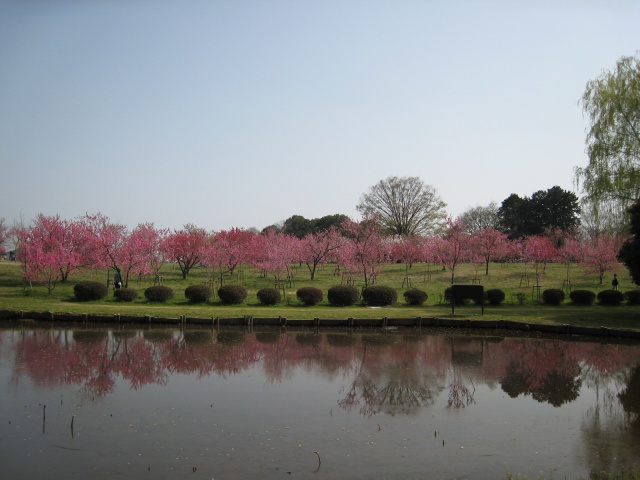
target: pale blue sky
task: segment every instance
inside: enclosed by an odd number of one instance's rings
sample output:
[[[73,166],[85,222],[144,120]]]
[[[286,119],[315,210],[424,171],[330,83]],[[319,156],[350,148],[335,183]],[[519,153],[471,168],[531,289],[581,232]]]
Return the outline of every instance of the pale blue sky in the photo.
[[[142,221],[175,229],[188,222],[210,230],[263,227],[297,214],[310,218],[339,213],[359,218],[354,206],[371,185],[388,176],[417,176],[437,189],[453,217],[472,206],[500,203],[513,192],[522,196],[557,185],[573,192],[573,168],[588,164],[583,145],[587,123],[578,104],[586,83],[614,65],[618,58],[640,50],[640,1],[307,1],[303,0],[225,1],[0,1],[0,218],[30,221],[39,213],[70,218],[97,211],[131,227]]]

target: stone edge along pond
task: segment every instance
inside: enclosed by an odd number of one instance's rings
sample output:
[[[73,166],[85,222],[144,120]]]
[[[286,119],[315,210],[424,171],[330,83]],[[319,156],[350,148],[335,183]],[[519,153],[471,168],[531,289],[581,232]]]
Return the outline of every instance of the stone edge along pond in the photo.
[[[578,335],[640,339],[640,331],[599,327],[587,327],[571,325],[550,325],[503,320],[482,320],[448,319],[436,317],[382,318],[363,318],[327,319],[318,318],[310,319],[288,319],[284,317],[261,317],[247,316],[231,318],[210,317],[206,318],[181,316],[177,317],[163,317],[124,315],[119,314],[111,315],[82,314],[51,312],[0,310],[0,320],[36,321],[41,322],[61,322],[126,324],[202,325],[221,326],[336,327],[434,327],[509,330],[553,334]]]

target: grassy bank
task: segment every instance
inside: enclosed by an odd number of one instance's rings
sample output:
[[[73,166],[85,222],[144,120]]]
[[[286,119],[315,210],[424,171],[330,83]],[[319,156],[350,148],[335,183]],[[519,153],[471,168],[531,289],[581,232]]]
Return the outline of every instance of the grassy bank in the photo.
[[[634,465],[627,468],[624,468],[619,471],[614,473],[610,472],[601,472],[593,473],[590,475],[588,480],[640,480],[640,468]],[[516,475],[509,473],[505,476],[507,480],[547,480],[547,477],[541,473],[537,476],[523,475]],[[582,476],[579,480],[586,480]]]
[[[23,286],[20,264],[2,261],[0,265],[0,309],[44,311],[99,314],[125,314],[176,317],[183,315],[198,317],[240,317],[246,315],[261,317],[276,317],[280,315],[291,319],[328,318],[433,317],[451,318],[451,308],[443,299],[444,290],[450,285],[451,273],[433,265],[416,264],[408,272],[412,287],[426,291],[429,297],[423,306],[409,306],[404,303],[403,293],[407,288],[404,264],[385,264],[377,279],[378,284],[391,286],[397,289],[399,304],[393,307],[371,308],[361,305],[340,308],[329,306],[325,294],[331,286],[340,284],[341,278],[335,275],[335,265],[325,265],[313,281],[306,266],[300,266],[295,275],[295,283],[287,286],[283,302],[276,306],[264,306],[259,303],[255,293],[260,289],[274,286],[273,276],[265,277],[248,266],[224,278],[224,284],[243,284],[250,294],[244,304],[235,306],[221,305],[217,298],[204,305],[190,305],[184,296],[184,290],[188,285],[206,283],[212,274],[205,268],[193,269],[185,281],[176,265],[167,265],[162,269],[163,284],[174,289],[175,297],[165,304],[154,304],[146,302],[142,291],[153,284],[153,277],[131,280],[129,286],[140,291],[139,299],[129,303],[118,302],[110,295],[101,301],[89,302],[77,302],[73,295],[73,286],[79,280],[107,281],[107,271],[86,272],[76,276],[66,283],[58,283],[50,295],[44,286],[34,284],[32,288]],[[491,264],[488,275],[474,264],[464,264],[456,270],[455,283],[471,283],[479,281],[486,289],[499,288],[506,293],[506,300],[500,307],[486,306],[483,317],[479,306],[471,305],[456,307],[455,318],[522,321],[531,323],[566,324],[640,330],[640,307],[625,304],[615,307],[573,305],[567,297],[561,306],[546,306],[537,299],[533,270],[520,264],[501,265]],[[601,285],[597,276],[586,274],[574,265],[570,270],[571,289],[589,289],[595,292],[610,288],[611,273]],[[566,266],[558,264],[549,264],[541,275],[540,290],[565,287]],[[295,293],[301,286],[314,286],[324,291],[325,298],[318,306],[306,307],[298,302]],[[625,269],[621,268],[617,271],[620,282],[620,290],[624,292],[635,288]],[[524,300],[521,305],[518,299],[519,294]],[[363,285],[356,282],[358,289]]]

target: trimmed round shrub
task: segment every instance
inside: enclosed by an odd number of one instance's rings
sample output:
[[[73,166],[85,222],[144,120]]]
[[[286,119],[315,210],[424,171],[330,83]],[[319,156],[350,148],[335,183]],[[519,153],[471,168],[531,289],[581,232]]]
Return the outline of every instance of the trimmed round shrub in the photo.
[[[186,288],[184,294],[190,303],[205,303],[209,300],[213,293],[212,289],[207,285],[202,284],[198,285],[191,285]]]
[[[329,303],[334,306],[350,306],[354,304],[359,300],[360,296],[359,292],[355,287],[348,285],[340,285],[329,288],[327,296]]]
[[[246,333],[243,331],[228,331],[219,331],[216,338],[218,343],[225,345],[233,346],[237,345],[241,345],[245,342],[246,338]]]
[[[560,305],[564,301],[565,295],[563,290],[559,289],[547,289],[543,291],[542,296],[543,303],[550,305]]]
[[[605,305],[612,306],[616,306],[620,304],[624,299],[624,295],[621,291],[615,290],[603,290],[597,294],[597,298],[600,304]]]
[[[421,305],[428,299],[428,295],[425,291],[418,289],[412,289],[405,291],[403,295],[406,303],[409,305]]]
[[[257,291],[257,296],[261,304],[266,305],[275,305],[281,302],[282,296],[280,290],[276,288],[264,288]]]
[[[255,338],[258,342],[266,344],[273,344],[279,342],[281,336],[281,332],[274,332],[271,331],[267,332],[256,332]]]
[[[484,298],[486,299],[487,303],[491,305],[496,306],[500,305],[505,299],[505,294],[503,290],[499,289],[488,289],[484,294]]]
[[[161,285],[149,287],[145,290],[144,295],[147,300],[151,302],[165,302],[173,297],[174,293],[170,287]]]
[[[183,338],[186,344],[195,345],[205,345],[211,343],[213,336],[211,330],[185,330],[183,333]]]
[[[312,306],[320,303],[323,299],[323,291],[315,287],[303,287],[297,290],[296,295],[299,301],[308,306]]]
[[[397,291],[392,287],[380,285],[373,285],[365,288],[362,293],[363,300],[370,306],[389,306],[397,303]]]
[[[162,330],[147,330],[143,332],[144,339],[148,342],[160,344],[168,341],[174,338],[172,331]]]
[[[447,289],[446,287],[444,294],[444,298],[446,303],[451,303],[451,302],[453,298],[453,291],[452,287],[448,287]],[[469,303],[470,299],[466,298],[458,298],[456,302],[456,305],[463,305]]]
[[[300,333],[295,335],[295,340],[299,343],[305,345],[319,345],[322,341],[322,334],[314,333]]]
[[[640,305],[640,289],[638,289],[634,290],[628,291],[624,294],[627,300],[630,305]]]
[[[131,288],[120,288],[114,290],[114,298],[120,301],[126,302],[130,302],[134,300],[138,297],[138,290]]]
[[[108,334],[105,330],[79,329],[73,329],[73,338],[77,343],[88,344],[94,344],[106,340]]]
[[[220,299],[223,304],[240,304],[244,302],[247,297],[247,290],[244,286],[238,285],[224,285],[218,289],[218,295]]]
[[[88,301],[99,300],[105,297],[108,292],[108,288],[104,283],[95,281],[84,281],[77,283],[74,287],[74,294],[77,300],[82,301]]]
[[[579,290],[574,290],[570,292],[569,297],[574,304],[581,305],[592,305],[596,298],[596,294],[592,291],[588,290],[584,290],[578,289]]]

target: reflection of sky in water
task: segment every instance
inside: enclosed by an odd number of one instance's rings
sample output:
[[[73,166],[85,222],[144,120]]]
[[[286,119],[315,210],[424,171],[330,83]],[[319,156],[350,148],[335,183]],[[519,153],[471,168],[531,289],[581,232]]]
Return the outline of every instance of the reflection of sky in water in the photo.
[[[109,391],[100,396],[80,383],[65,383],[46,375],[60,372],[55,365],[55,348],[47,348],[45,360],[24,353],[32,349],[17,332],[4,331],[0,345],[0,380],[2,387],[0,437],[1,452],[0,475],[4,478],[65,478],[110,475],[122,478],[281,478],[290,474],[304,479],[318,469],[317,450],[322,460],[316,478],[503,478],[506,472],[536,475],[540,471],[555,478],[587,476],[591,468],[612,468],[637,459],[640,443],[637,422],[630,427],[631,416],[623,411],[616,395],[625,388],[629,369],[625,364],[639,359],[640,347],[589,343],[445,336],[437,334],[410,342],[401,337],[363,340],[341,342],[339,338],[299,339],[292,333],[258,342],[252,333],[221,347],[211,335],[189,345],[145,342],[139,333],[127,339],[127,350],[110,336],[94,344],[64,343],[58,355],[87,367],[79,372],[99,373],[125,357]],[[142,364],[132,357],[134,352],[195,373],[171,373],[160,383],[144,383],[135,389],[130,378]],[[580,385],[578,397],[565,399],[549,385],[550,374],[575,372]],[[408,407],[399,403],[415,396],[415,392],[422,392],[420,405]],[[467,388],[458,409],[451,406],[452,390],[463,394]],[[508,391],[518,393],[513,399],[502,388],[507,376],[513,381]],[[557,407],[539,397],[562,398]],[[146,362],[143,368],[156,372],[164,369]],[[166,357],[181,348],[179,361]],[[44,435],[42,403],[47,405]],[[90,360],[74,356],[78,351],[88,354]],[[75,414],[73,438],[69,426]]]

